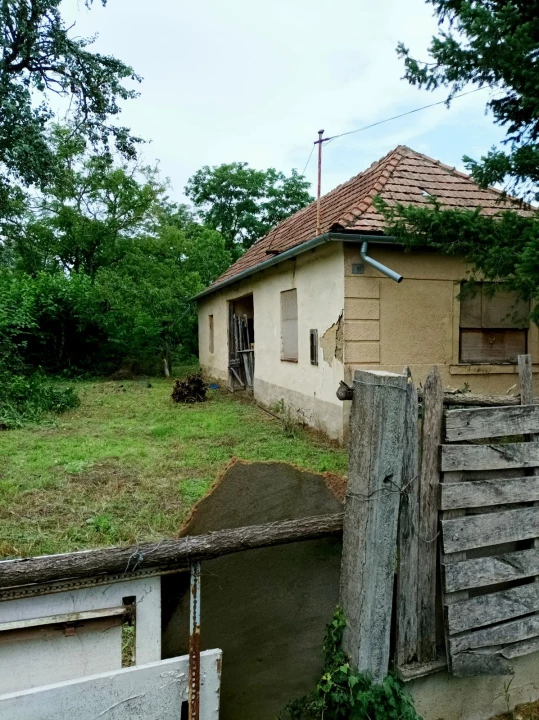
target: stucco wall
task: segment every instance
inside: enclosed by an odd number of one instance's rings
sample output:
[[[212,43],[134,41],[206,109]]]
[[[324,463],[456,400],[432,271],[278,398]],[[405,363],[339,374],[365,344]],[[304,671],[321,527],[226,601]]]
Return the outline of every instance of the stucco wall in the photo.
[[[422,383],[432,365],[438,365],[445,387],[460,388],[467,382],[473,392],[504,393],[518,381],[516,365],[463,365],[459,363],[459,318],[460,306],[457,296],[468,268],[461,258],[422,251],[405,252],[402,248],[374,245],[369,245],[369,255],[402,274],[404,278],[399,285],[366,265],[364,275],[352,275],[352,264],[361,263],[359,248],[347,243],[344,248],[345,262],[345,338],[344,357],[347,379],[353,378],[354,369],[370,367],[400,372],[405,365],[410,366],[415,382]],[[533,325],[529,330],[528,345],[534,362],[539,362],[537,327]]]
[[[226,381],[228,372],[228,341],[227,337],[228,301],[252,292],[254,305],[255,363],[254,396],[261,402],[269,406],[281,400],[310,425],[325,431],[329,436],[339,440],[343,440],[344,406],[334,396],[340,382],[344,377],[344,366],[342,360],[342,318],[344,298],[343,248],[341,244],[331,243],[231,286],[204,299],[199,304],[199,355],[202,368],[211,376]],[[298,362],[281,361],[281,321],[280,292],[297,288],[299,348]],[[320,345],[318,366],[310,364],[309,332],[312,328],[318,330]],[[209,353],[209,314],[214,315],[214,354]]]

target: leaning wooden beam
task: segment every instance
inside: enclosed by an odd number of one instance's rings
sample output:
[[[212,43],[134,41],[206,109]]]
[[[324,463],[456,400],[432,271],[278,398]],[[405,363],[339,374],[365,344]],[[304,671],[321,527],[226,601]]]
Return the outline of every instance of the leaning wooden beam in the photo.
[[[129,573],[151,567],[183,568],[196,561],[202,561],[247,550],[315,539],[341,533],[343,525],[343,512],[294,520],[216,531],[205,535],[191,536],[135,546],[106,548],[59,555],[44,556],[4,561],[0,562],[0,588],[57,581],[62,579],[88,577],[106,574],[124,574],[128,579]]]
[[[443,392],[442,381],[438,370],[435,366],[429,374],[425,382],[423,398],[422,455],[419,482],[419,545],[418,594],[419,662],[429,662],[436,659],[436,584],[438,517],[438,502],[440,478],[439,451],[441,440],[443,413]]]
[[[346,497],[341,578],[341,603],[346,617],[347,625],[343,639],[343,647],[356,668],[371,675],[375,682],[381,682],[388,673],[398,517],[402,488],[405,418],[408,380],[406,376],[380,371],[356,371],[354,379],[354,392],[350,420],[350,447],[349,480]]]

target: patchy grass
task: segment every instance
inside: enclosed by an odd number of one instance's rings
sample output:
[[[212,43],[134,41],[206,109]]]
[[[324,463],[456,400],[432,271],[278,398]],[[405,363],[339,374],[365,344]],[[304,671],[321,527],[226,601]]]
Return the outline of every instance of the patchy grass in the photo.
[[[116,382],[79,382],[74,385],[81,398],[80,407],[46,423],[0,433],[0,556],[6,557],[56,553],[101,546],[154,540],[175,535],[189,509],[203,494],[232,457],[261,461],[278,460],[290,462],[311,470],[344,473],[346,469],[346,453],[324,438],[303,429],[290,438],[280,423],[248,401],[226,393],[210,391],[207,403],[192,405],[175,405],[170,398],[173,380],[152,379],[150,388],[147,380]]]

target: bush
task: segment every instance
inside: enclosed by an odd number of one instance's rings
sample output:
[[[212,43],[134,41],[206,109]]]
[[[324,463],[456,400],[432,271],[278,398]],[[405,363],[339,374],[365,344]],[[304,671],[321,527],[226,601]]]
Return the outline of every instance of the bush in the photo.
[[[26,422],[39,420],[47,412],[60,413],[78,406],[80,402],[79,398],[72,388],[60,388],[53,385],[40,373],[35,373],[31,376],[17,375],[5,371],[0,373],[0,429],[8,429],[21,426]]]

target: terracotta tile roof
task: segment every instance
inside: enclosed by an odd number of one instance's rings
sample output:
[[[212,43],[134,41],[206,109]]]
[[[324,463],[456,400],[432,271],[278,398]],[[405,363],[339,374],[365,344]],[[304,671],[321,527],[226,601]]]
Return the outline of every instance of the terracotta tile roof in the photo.
[[[330,232],[384,233],[384,218],[373,207],[373,199],[377,194],[390,203],[397,203],[421,205],[429,201],[429,196],[436,196],[444,208],[482,209],[485,214],[493,214],[509,207],[517,209],[516,201],[503,198],[502,193],[494,188],[482,189],[467,175],[415,151],[405,146],[400,146],[347,182],[335,188],[321,198],[321,234]],[[257,242],[212,284],[217,285],[248,269],[253,268],[277,254],[298,246],[316,236],[316,201],[285,220]]]

